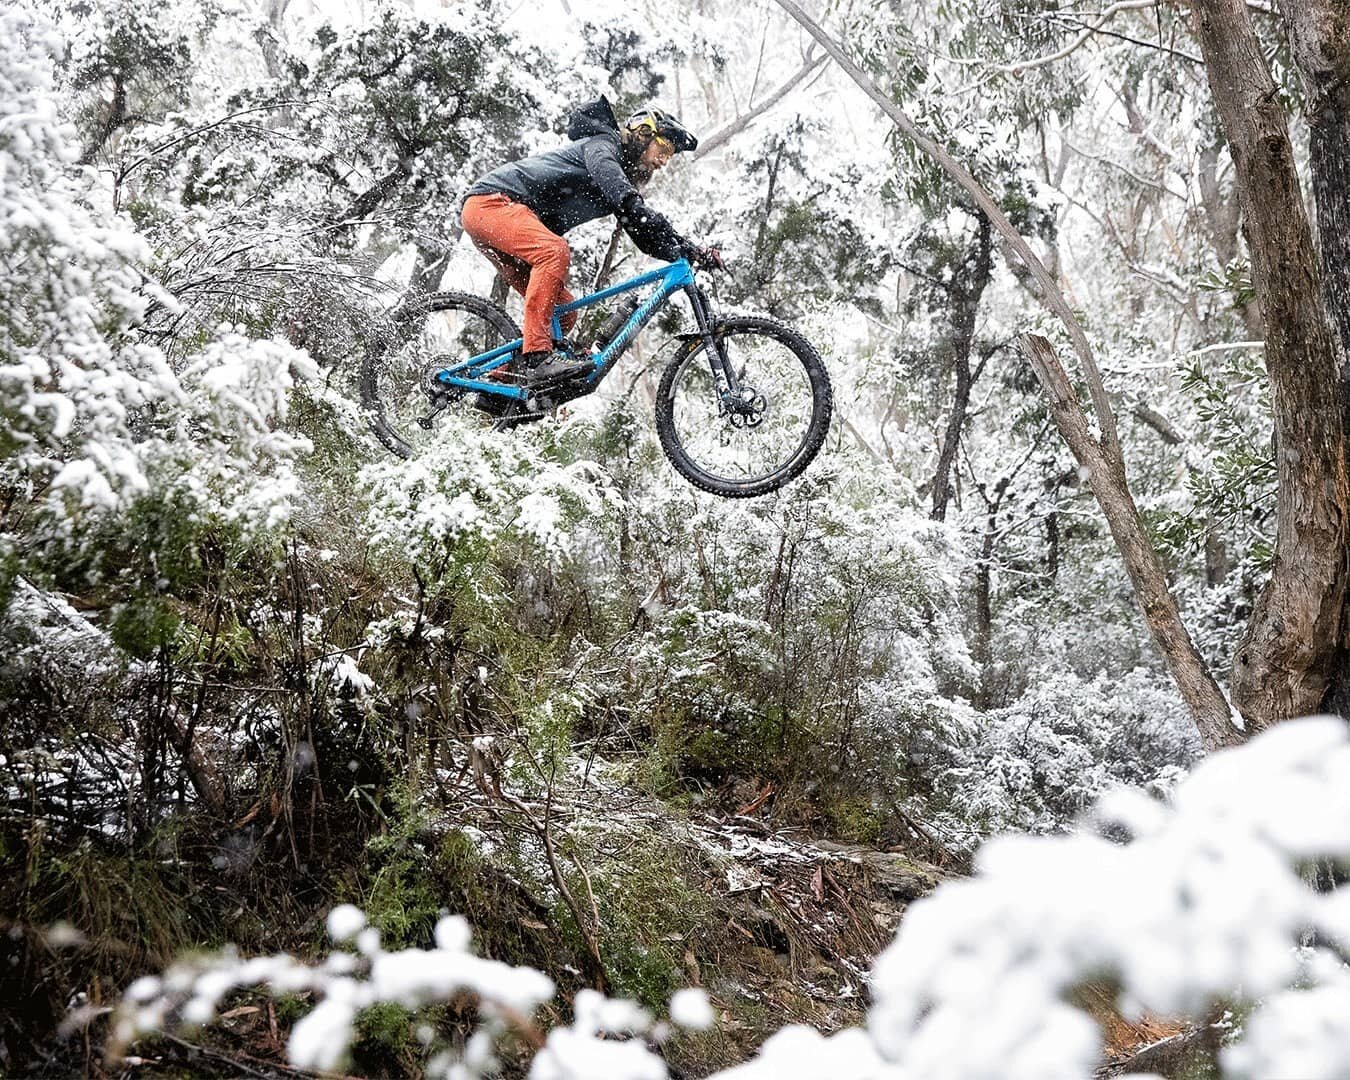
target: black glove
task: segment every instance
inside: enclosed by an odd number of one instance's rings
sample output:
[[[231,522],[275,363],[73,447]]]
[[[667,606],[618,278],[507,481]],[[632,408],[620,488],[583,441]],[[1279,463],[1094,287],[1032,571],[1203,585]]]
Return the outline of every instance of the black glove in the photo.
[[[714,246],[706,247],[691,247],[687,255],[690,261],[700,269],[711,271],[726,271],[726,263],[718,247]]]

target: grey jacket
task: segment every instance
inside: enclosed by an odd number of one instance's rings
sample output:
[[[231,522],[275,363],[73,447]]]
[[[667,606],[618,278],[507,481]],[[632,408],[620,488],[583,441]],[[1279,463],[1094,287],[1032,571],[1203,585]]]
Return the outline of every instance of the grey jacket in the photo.
[[[647,206],[625,172],[620,132],[609,101],[603,96],[578,108],[568,124],[569,145],[497,167],[474,183],[464,196],[500,193],[530,208],[547,228],[559,235],[585,222],[614,213],[640,249],[653,257],[671,262],[692,251],[692,246],[679,235],[664,217]]]

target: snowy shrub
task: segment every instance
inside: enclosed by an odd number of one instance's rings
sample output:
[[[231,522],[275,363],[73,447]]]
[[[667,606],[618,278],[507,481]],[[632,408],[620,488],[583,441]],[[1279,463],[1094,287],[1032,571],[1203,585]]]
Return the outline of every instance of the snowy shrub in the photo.
[[[720,1080],[888,1080],[978,1076],[1035,1079],[1090,1076],[1099,1064],[1103,1042],[1092,1018],[1070,1003],[1074,989],[1090,981],[1115,985],[1124,1011],[1205,1020],[1220,1008],[1246,1011],[1248,1019],[1218,1061],[1224,1077],[1337,1077],[1350,1070],[1350,972],[1343,960],[1350,936],[1344,887],[1310,888],[1303,873],[1318,860],[1350,860],[1350,734],[1340,720],[1322,718],[1287,723],[1234,750],[1213,754],[1178,787],[1170,806],[1136,789],[1117,789],[1099,802],[1093,821],[1120,841],[1085,829],[1070,836],[1001,838],[982,847],[972,879],[949,882],[909,909],[894,941],[875,963],[868,1025],[826,1038],[806,1028],[789,1027],[769,1040],[754,1061],[719,1074]],[[529,1014],[553,995],[553,984],[537,972],[472,957],[466,923],[448,916],[437,925],[435,949],[385,953],[360,912],[344,906],[329,914],[329,931],[336,940],[356,939],[357,953],[337,952],[313,968],[284,956],[245,961],[231,955],[139,980],[128,989],[115,1029],[121,1044],[171,1023],[206,1024],[233,989],[261,984],[276,992],[312,989],[323,999],[290,1035],[289,1058],[302,1067],[336,1068],[343,1060],[357,1012],[380,1000],[412,1007],[477,993],[482,1026],[459,1055],[444,1054],[432,1065],[440,1075],[475,1078],[491,1067],[494,1040],[508,1027],[530,1029]],[[660,1080],[666,1066],[640,1042],[601,1039],[602,1033],[660,1034],[644,1010],[584,990],[574,1002],[575,1022],[540,1039],[531,1077]],[[710,1020],[706,1004],[684,992],[671,1003],[672,1019],[701,1027]]]
[[[115,514],[107,504],[82,505],[60,494],[34,505],[28,520],[28,552],[22,572],[77,592],[115,580],[118,593],[107,621],[117,644],[142,657],[172,639],[182,603],[197,595],[208,577],[207,563],[239,565],[258,553],[270,565],[277,542],[298,508],[307,504],[296,471],[297,461],[310,451],[308,441],[285,430],[295,378],[314,370],[307,356],[284,343],[252,340],[227,327],[184,361],[177,399],[147,411],[138,418],[133,449],[144,487],[133,495],[122,494]]]
[[[77,169],[73,131],[60,123],[54,97],[53,52],[61,46],[37,17],[13,7],[0,14],[0,36],[8,44],[0,63],[0,465],[9,484],[50,483],[79,506],[111,507],[148,486],[131,434],[133,414],[153,402],[175,402],[181,393],[161,353],[129,338],[130,329],[144,314],[148,301],[136,264],[149,256],[143,242],[120,222],[95,207],[107,199],[90,172]]]
[[[150,251],[124,221],[96,208],[108,199],[89,173],[74,168],[73,133],[56,119],[51,52],[57,46],[34,17],[15,10],[3,15],[3,36],[18,46],[1,61],[0,126],[0,244],[7,276],[0,284],[0,462],[13,485],[48,485],[56,503],[73,519],[125,507],[158,483],[186,496],[203,512],[273,524],[283,516],[292,481],[270,467],[307,449],[304,443],[277,430],[286,417],[292,373],[313,373],[306,355],[279,343],[249,340],[229,326],[200,342],[175,375],[159,348],[137,342],[134,332],[154,294],[136,264],[148,262]]]
[[[355,951],[336,951],[312,967],[285,955],[245,960],[228,951],[217,959],[178,964],[161,976],[145,976],[128,987],[113,1035],[122,1048],[140,1036],[171,1026],[199,1026],[213,1021],[226,997],[237,989],[259,987],[277,995],[310,991],[322,1000],[293,1027],[287,1045],[287,1058],[299,1068],[338,1070],[347,1058],[360,1012],[385,1001],[413,1010],[438,1002],[475,1002],[481,1027],[460,1047],[437,1047],[426,1069],[429,1076],[463,1080],[496,1074],[501,1068],[495,1045],[510,1031],[538,1047],[529,1075],[536,1080],[579,1080],[584,1077],[623,1080],[664,1080],[665,1066],[641,1037],[663,1040],[671,1029],[632,1001],[608,999],[593,990],[581,990],[573,1001],[573,1023],[539,1036],[531,1015],[554,996],[554,982],[536,970],[477,957],[470,952],[470,928],[462,918],[447,915],[436,923],[433,948],[387,952],[359,909],[345,904],[329,912],[327,928],[335,943],[353,942]],[[695,1030],[711,1026],[711,1011],[703,991],[679,991],[671,1005],[672,1021]]]
[[[299,491],[292,463],[311,449],[309,441],[285,431],[291,392],[298,378],[312,377],[318,370],[306,354],[282,342],[249,339],[236,329],[222,325],[216,338],[188,359],[180,375],[185,400],[159,420],[160,437],[154,444],[157,471],[165,486],[186,494],[201,515],[248,531],[273,529],[288,520]]]
[[[408,462],[382,461],[366,467],[361,480],[369,501],[366,524],[377,551],[446,574],[456,567],[470,568],[483,554],[485,544],[505,538],[526,541],[548,559],[562,559],[576,551],[578,523],[614,504],[615,497],[604,476],[588,461],[562,467],[543,458],[525,438],[507,436],[485,429],[470,418],[447,421],[438,441]]]
[[[823,1075],[800,1063],[839,1052],[838,1076],[911,1078],[952,1076],[1079,1077],[1092,1075],[1101,1055],[1102,1039],[1092,1020],[1068,1002],[1074,988],[1091,980],[1116,984],[1126,1013],[1184,1016],[1200,1022],[1222,1007],[1252,1009],[1241,1035],[1219,1057],[1224,1077],[1337,1077],[1350,1070],[1350,971],[1342,960],[1350,940],[1344,888],[1317,891],[1302,875],[1318,859],[1350,860],[1350,737],[1339,719],[1315,719],[1282,724],[1239,749],[1214,754],[1199,765],[1167,806],[1136,789],[1119,789],[1100,801],[1094,819],[1106,831],[1131,834],[1124,844],[1086,830],[1064,837],[1006,837],[981,848],[975,878],[947,884],[908,911],[894,942],[874,967],[869,1048],[848,1032],[826,1043],[811,1032],[779,1035],[753,1065],[724,1074],[739,1079]]]
[[[1179,779],[1202,752],[1194,727],[1174,691],[1150,672],[1139,668],[1117,679],[1101,673],[1088,681],[1066,672],[1041,679],[1012,705],[970,717],[962,730],[949,729],[950,738],[928,746],[924,769],[933,779],[933,796],[927,801],[936,823],[956,849],[968,849],[985,836],[1005,830],[1044,832],[1066,828],[1107,789],[1122,784],[1166,788]]]
[[[603,596],[613,621],[588,630],[586,641],[575,642],[576,666],[599,701],[620,701],[652,735],[647,775],[661,791],[752,775],[785,782],[828,816],[839,810],[841,830],[853,836],[875,833],[888,801],[910,795],[911,782],[925,779],[915,764],[923,746],[964,737],[962,691],[975,675],[959,620],[958,579],[965,561],[954,532],[913,512],[902,480],[884,475],[843,481],[812,476],[774,498],[732,505],[691,492],[676,479],[660,475],[636,482],[621,463],[616,469],[627,480],[622,521],[609,523],[621,540],[584,561],[588,606]]]
[[[847,1031],[828,1040],[807,1029],[789,1028],[768,1042],[757,1061],[721,1074],[723,1078],[996,1076],[1037,1078],[1089,1076],[1100,1062],[1101,1038],[1092,1021],[1065,1001],[1076,985],[1093,979],[1118,982],[1125,1009],[1204,1018],[1221,1005],[1253,1008],[1243,1036],[1220,1055],[1225,1077],[1345,1075],[1350,976],[1341,959],[1348,934],[1340,890],[1318,894],[1299,875],[1308,860],[1350,857],[1350,808],[1345,785],[1350,772],[1350,745],[1341,721],[1315,720],[1286,725],[1237,750],[1208,758],[1180,788],[1171,809],[1136,791],[1122,790],[1101,802],[1097,819],[1105,827],[1130,830],[1134,838],[1125,845],[1086,833],[1064,838],[1010,838],[989,843],[980,853],[976,879],[947,885],[908,912],[895,942],[879,960],[873,978],[875,1003],[867,1032]]]

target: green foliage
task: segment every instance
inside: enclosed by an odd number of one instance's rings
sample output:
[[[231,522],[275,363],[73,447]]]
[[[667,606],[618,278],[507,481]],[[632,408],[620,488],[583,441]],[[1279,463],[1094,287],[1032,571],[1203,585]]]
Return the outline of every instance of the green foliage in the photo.
[[[213,898],[198,896],[196,906],[184,901],[196,894],[191,869],[159,866],[151,859],[106,852],[91,843],[73,848],[32,836],[26,845],[3,844],[0,857],[5,872],[4,905],[28,925],[47,926],[64,920],[86,937],[89,961],[99,971],[125,963],[128,956],[138,963],[164,964],[190,947],[212,943],[201,932],[212,923]]]
[[[1204,291],[1224,294],[1229,297],[1232,308],[1238,310],[1247,308],[1257,297],[1251,278],[1250,259],[1239,259],[1229,263],[1220,270],[1209,270],[1198,279],[1197,286]]]
[[[728,222],[723,204],[719,202],[698,221],[697,232],[730,232],[747,238],[750,248],[745,266],[721,285],[731,303],[752,305],[782,319],[794,320],[812,303],[840,298],[865,304],[874,287],[893,264],[892,251],[867,223],[860,201],[867,179],[856,165],[830,173],[811,167],[809,148],[815,140],[828,135],[820,122],[798,114],[767,137],[745,158],[739,183],[756,197],[734,205],[738,216]]]
[[[181,624],[171,606],[160,598],[149,596],[142,596],[114,605],[110,612],[109,630],[113,642],[131,656],[140,659],[148,659],[176,639]]]
[[[598,844],[585,852],[601,917],[601,951],[617,996],[630,996],[655,1012],[663,1010],[671,994],[683,984],[683,955],[691,936],[697,932],[713,906],[707,893],[690,881],[690,872],[698,868],[686,866],[679,848],[647,835],[642,841],[627,844],[621,860],[605,860]],[[558,917],[570,922],[570,913]]]
[[[677,63],[685,58],[679,43],[673,40],[653,41],[634,23],[615,20],[603,22],[584,21],[581,32],[585,60],[608,73],[612,104],[619,119],[658,98],[666,81],[661,65]]]
[[[357,1038],[354,1047],[357,1058],[381,1060],[397,1059],[413,1045],[414,1039],[412,1028],[413,1014],[406,1009],[394,1003],[382,1002],[362,1010],[356,1021]]]
[[[429,941],[435,921],[443,906],[443,900],[437,893],[435,879],[430,870],[430,859],[419,840],[419,833],[424,823],[410,788],[401,784],[390,789],[385,802],[383,830],[366,843],[368,879],[357,902],[388,947],[406,947],[422,945]]]
[[[15,584],[20,572],[20,558],[13,536],[0,532],[0,619],[8,608]]]
[[[405,947],[427,941],[441,906],[440,898],[435,895],[425,874],[424,863],[420,852],[403,850],[396,853],[385,853],[362,899],[362,908],[367,911],[372,925],[381,931],[382,938],[395,947]]]
[[[209,32],[222,12],[215,2],[200,3],[186,20],[166,20],[164,5],[140,0],[79,0],[66,8],[77,34],[66,60],[66,75],[75,91],[92,91],[86,122],[110,133],[124,126],[144,123],[148,117],[187,105],[190,77],[199,41]]]
[[[312,197],[322,191],[325,205],[310,208],[311,215],[332,219],[368,217],[376,212],[406,227],[429,213],[449,214],[466,181],[497,159],[519,155],[521,131],[538,126],[539,103],[517,73],[528,71],[544,78],[549,61],[539,53],[524,50],[497,26],[500,13],[493,0],[481,0],[460,10],[455,19],[422,20],[396,8],[385,8],[374,21],[351,30],[325,25],[314,34],[315,54],[309,59],[291,58],[279,83],[240,93],[228,103],[231,109],[268,111],[279,98],[290,103],[282,116],[297,153],[268,149],[269,130],[224,129],[193,145],[192,199],[228,200],[241,188],[268,176],[272,198]],[[215,166],[217,140],[241,141],[251,152],[234,156],[228,174]],[[366,184],[359,187],[352,154],[360,161]],[[317,188],[307,183],[321,177],[330,182]],[[331,137],[335,125],[343,132],[340,140]],[[341,232],[329,237],[345,244]]]
[[[842,794],[827,803],[822,809],[831,826],[831,831],[847,842],[870,845],[877,845],[882,842],[885,825],[884,816],[872,803],[856,796]]]
[[[1217,365],[1197,357],[1183,372],[1183,389],[1193,397],[1198,420],[1204,425],[1209,453],[1203,468],[1192,470],[1188,482],[1196,508],[1183,517],[1163,517],[1158,535],[1175,548],[1194,550],[1204,542],[1205,530],[1217,526],[1257,533],[1257,544],[1268,553],[1270,546],[1265,536],[1275,509],[1277,473],[1268,427],[1269,407],[1267,379],[1258,352],[1234,349],[1221,354]]]

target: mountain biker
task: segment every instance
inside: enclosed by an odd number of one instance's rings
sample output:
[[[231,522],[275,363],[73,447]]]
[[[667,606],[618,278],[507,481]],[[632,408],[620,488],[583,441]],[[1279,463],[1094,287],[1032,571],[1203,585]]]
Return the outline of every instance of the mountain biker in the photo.
[[[469,188],[460,211],[462,227],[507,283],[524,296],[522,365],[527,386],[547,386],[591,370],[591,363],[573,361],[568,353],[557,352],[550,332],[554,306],[575,299],[565,286],[571,251],[560,234],[591,220],[613,213],[642,252],[668,262],[684,257],[705,268],[725,268],[717,247],[698,248],[680,235],[663,215],[647,206],[639,190],[679,152],[695,150],[698,141],[674,116],[652,106],[640,109],[618,124],[609,101],[603,96],[580,107],[569,120],[569,145],[499,166]],[[576,323],[577,312],[569,312],[559,320],[564,333]]]

